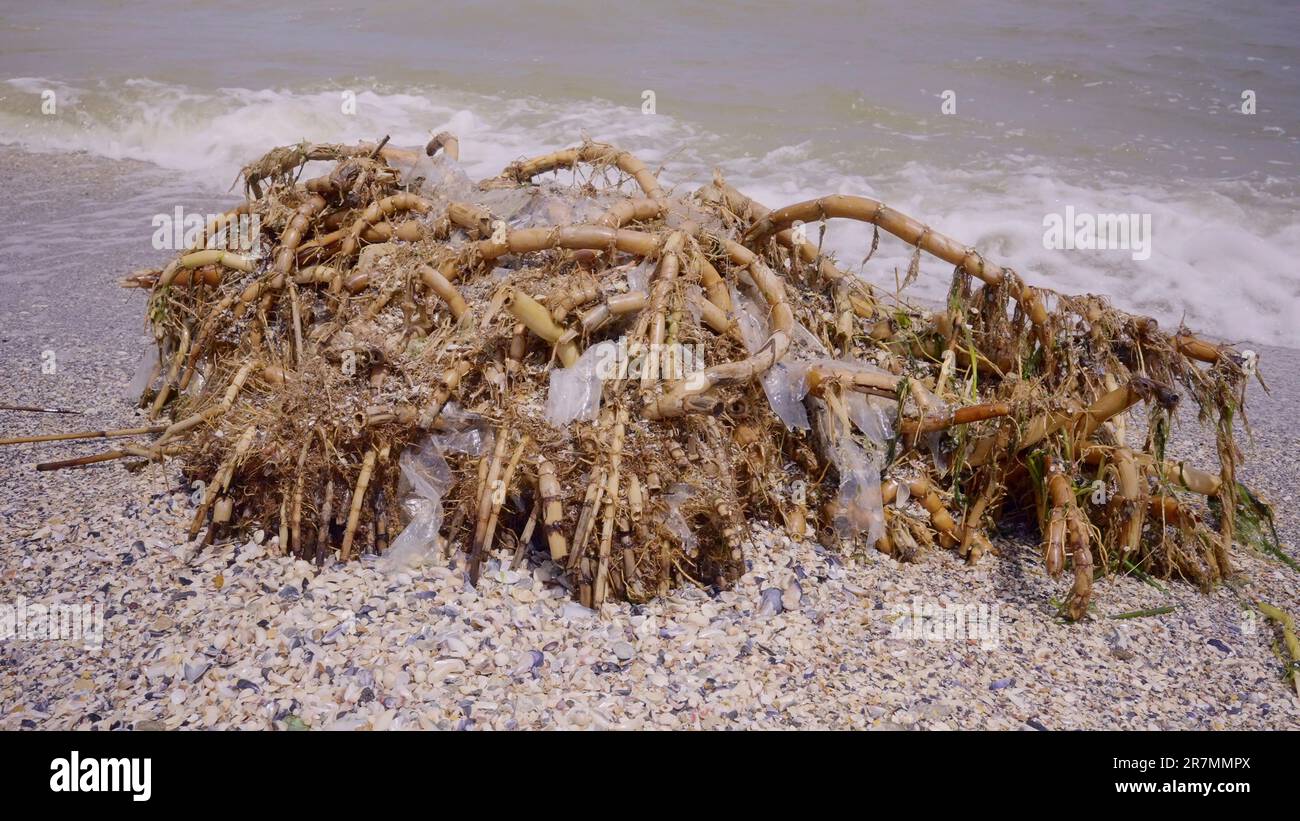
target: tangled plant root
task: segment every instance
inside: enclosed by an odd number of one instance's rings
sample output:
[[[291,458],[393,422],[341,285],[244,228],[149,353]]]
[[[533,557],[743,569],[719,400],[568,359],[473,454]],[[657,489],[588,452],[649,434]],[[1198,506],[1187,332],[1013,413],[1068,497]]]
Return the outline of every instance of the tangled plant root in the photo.
[[[1178,576],[1206,587],[1229,574],[1235,503],[1220,507],[1217,533],[1202,513],[1206,496],[1232,501],[1237,453],[1231,431],[1254,360],[1180,330],[1173,335],[1094,296],[1066,296],[1026,284],[1014,271],[876,200],[839,195],[769,210],[717,178],[691,194],[668,193],[644,162],[614,147],[592,142],[519,162],[475,186],[458,170],[459,141],[443,132],[420,153],[379,144],[281,147],[243,169],[247,201],[207,227],[203,240],[163,270],[136,273],[123,284],[150,288],[149,313],[161,366],[141,405],[171,424],[76,436],[162,435],[153,443],[41,468],[112,460],[177,458],[204,492],[189,533],[206,541],[256,524],[279,534],[279,549],[319,562],[371,553],[435,554],[434,545],[464,548],[472,579],[495,550],[551,561],[576,598],[594,608],[610,597],[644,601],[681,582],[725,586],[742,573],[750,521],[782,522],[793,539],[813,535],[848,552],[875,549],[909,562],[936,548],[956,550],[972,564],[989,551],[998,524],[1036,510],[1047,571],[1073,574],[1062,611],[1073,620],[1087,615],[1095,570]],[[898,238],[915,247],[907,281],[919,275],[922,250],[955,267],[946,307],[924,310],[841,269],[797,228],[840,218],[865,221]],[[1166,462],[1164,451],[1178,390],[1189,395],[1217,436],[1218,471]],[[219,240],[237,215],[257,215],[263,234],[261,255],[224,251]],[[1146,402],[1152,426],[1141,449],[1125,440],[1126,410]],[[299,183],[302,166],[313,159],[336,163],[328,174]],[[573,169],[573,186],[533,180],[557,169]]]

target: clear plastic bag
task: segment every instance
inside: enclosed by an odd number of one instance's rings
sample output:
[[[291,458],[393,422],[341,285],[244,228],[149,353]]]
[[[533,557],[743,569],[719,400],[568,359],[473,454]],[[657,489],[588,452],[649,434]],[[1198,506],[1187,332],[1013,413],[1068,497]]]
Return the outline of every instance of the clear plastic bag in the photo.
[[[435,549],[444,514],[442,500],[454,480],[443,453],[451,452],[480,456],[493,446],[493,433],[489,430],[474,426],[468,426],[458,431],[428,436],[423,442],[404,451],[399,459],[400,476],[398,490],[408,522],[406,526],[380,558],[378,565],[385,573],[395,573],[421,561]]]
[[[159,373],[155,371],[159,362],[159,352],[156,344],[149,344],[145,348],[124,394],[124,398],[133,402],[138,401],[147,388],[151,388],[157,380]]]
[[[438,204],[467,200],[474,194],[475,186],[463,170],[459,162],[451,159],[442,152],[433,157],[422,156],[414,163],[394,163],[400,172],[403,180],[419,181],[418,185],[413,186],[412,190]]]
[[[698,550],[698,542],[681,510],[682,505],[692,497],[694,490],[689,484],[679,483],[670,487],[662,499],[667,509],[667,514],[664,520],[665,527],[679,540],[686,555],[691,557],[695,556]]]
[[[889,440],[892,436],[894,403],[885,399],[850,391],[844,393],[844,419],[825,414],[820,416],[819,433],[828,444],[828,456],[835,465],[839,478],[836,514],[832,524],[837,535],[848,540],[864,535],[868,544],[873,544],[885,534],[883,500],[880,485]],[[862,433],[861,443],[853,434],[847,423]],[[866,369],[875,369],[869,365],[860,365]],[[847,363],[837,362],[842,367]]]
[[[436,545],[443,516],[442,498],[451,485],[451,472],[433,436],[429,437],[419,447],[407,449],[398,460],[401,473],[399,487],[403,506],[409,522],[380,558],[380,567],[387,572],[397,572],[427,555]]]
[[[536,201],[533,191],[528,189],[502,188],[479,193],[471,201],[488,210],[495,219],[503,220],[511,229],[532,227],[535,221],[528,211]]]
[[[945,431],[939,430],[924,434],[925,440],[932,457],[934,465],[941,472],[946,472],[949,466],[948,454],[943,450],[943,440]],[[925,400],[925,407],[917,410],[923,410],[925,415],[945,415],[951,411],[951,406],[919,382],[913,383],[914,390],[921,394]]]
[[[797,321],[793,328],[791,347],[786,356],[763,375],[761,384],[774,412],[790,430],[811,428],[803,400],[807,393],[807,369],[810,362],[827,356],[827,351],[820,341]],[[751,355],[759,350],[766,341],[769,332],[765,314],[758,301],[743,292],[732,288],[733,313],[738,324],[747,350]]]
[[[606,341],[588,348],[570,368],[556,368],[551,371],[545,413],[547,421],[558,429],[564,429],[574,420],[595,421],[599,410],[604,376],[610,375],[610,368],[617,354],[617,348],[614,343]]]
[[[882,397],[854,392],[848,392],[845,397],[848,416],[853,423],[868,439],[877,444],[883,449],[894,435],[897,412],[897,402]]]
[[[873,544],[884,535],[883,499],[880,486],[884,454],[883,449],[869,440],[867,448],[860,445],[848,436],[841,436],[832,453],[840,478],[837,511],[833,525],[840,538],[849,539],[865,534],[868,544]]]
[[[649,260],[644,260],[628,269],[626,279],[629,291],[635,291],[648,292],[651,276],[654,270],[654,264]]]
[[[789,430],[806,430],[811,427],[803,401],[808,391],[807,380],[807,364],[800,362],[779,362],[763,376],[762,383],[765,392],[774,411]]]

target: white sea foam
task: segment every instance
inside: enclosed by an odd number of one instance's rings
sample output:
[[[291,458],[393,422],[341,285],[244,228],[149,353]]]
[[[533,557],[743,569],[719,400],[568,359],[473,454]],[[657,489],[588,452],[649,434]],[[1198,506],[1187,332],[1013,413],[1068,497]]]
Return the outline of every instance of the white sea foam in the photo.
[[[242,165],[272,147],[302,140],[349,142],[389,135],[395,145],[422,145],[431,133],[446,129],[460,135],[463,161],[472,177],[492,176],[513,159],[574,143],[584,135],[625,145],[661,172],[665,184],[692,187],[707,181],[714,166],[758,201],[773,207],[832,192],[874,196],[1018,270],[1028,281],[1064,291],[1105,294],[1121,307],[1151,314],[1168,327],[1186,323],[1231,339],[1300,347],[1294,315],[1300,295],[1294,260],[1300,257],[1300,231],[1293,201],[1242,182],[1207,185],[1112,179],[1062,168],[1010,152],[982,170],[951,170],[936,163],[912,161],[881,169],[854,168],[843,156],[802,141],[761,155],[739,156],[726,138],[665,115],[643,116],[639,108],[594,100],[563,103],[432,90],[358,93],[355,116],[341,112],[341,89],[286,90],[226,89],[208,91],[147,80],[77,86],[39,78],[10,79],[0,102],[0,142],[44,152],[86,152],[112,159],[137,160],[182,173],[200,186],[225,191]],[[1079,213],[1151,214],[1151,259],[1136,262],[1128,251],[1063,251],[1043,247],[1043,217],[1071,206]],[[824,246],[849,267],[857,266],[870,244],[870,226],[838,222],[830,225]],[[898,241],[885,238],[863,275],[882,287],[907,268],[909,249]],[[921,298],[943,298],[951,267],[925,258],[920,279],[910,292]],[[60,109],[55,117],[40,114],[41,91],[53,89]]]

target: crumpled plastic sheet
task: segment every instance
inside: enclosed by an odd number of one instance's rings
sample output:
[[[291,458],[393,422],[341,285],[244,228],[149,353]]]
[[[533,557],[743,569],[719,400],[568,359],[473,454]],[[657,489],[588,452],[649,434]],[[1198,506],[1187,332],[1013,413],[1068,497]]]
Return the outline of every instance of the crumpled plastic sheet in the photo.
[[[837,514],[832,524],[837,534],[847,540],[864,534],[871,545],[885,534],[883,500],[880,484],[887,444],[880,416],[863,395],[850,393],[846,398],[848,417],[864,435],[864,445],[843,431],[826,431],[833,438],[829,455],[837,469],[839,480]]]
[[[840,511],[848,511],[842,522],[836,521],[837,533],[856,535],[864,532],[869,544],[873,544],[885,534],[883,504],[880,482],[889,440],[893,436],[897,406],[892,400],[849,391],[846,397],[847,414],[852,423],[866,438],[866,447],[850,442],[861,454],[846,454],[845,458],[851,474],[851,480],[846,482],[844,468],[840,466],[841,482],[839,492]]]
[[[398,491],[409,522],[380,558],[378,565],[385,573],[395,573],[421,562],[435,549],[444,514],[442,499],[451,486],[453,478],[443,453],[449,452],[480,456],[493,448],[495,435],[487,427],[467,426],[458,431],[431,435],[403,452],[399,459],[400,477]]]
[[[885,448],[889,439],[894,436],[897,408],[896,401],[881,397],[853,392],[848,392],[846,398],[848,416],[855,426],[872,441]]]
[[[145,349],[137,365],[131,380],[123,396],[132,402],[138,401],[146,388],[150,387],[156,379],[153,369],[159,363],[159,352],[157,344],[148,344]]]
[[[529,215],[529,209],[535,205],[533,191],[525,188],[503,188],[480,192],[472,201],[485,208],[496,218],[505,221],[510,228],[532,227],[534,216]]]
[[[944,430],[930,432],[924,436],[936,468],[941,472],[947,472],[949,465],[949,456],[942,448]],[[926,398],[929,408],[926,414],[946,414],[951,410],[951,406],[932,392],[922,384],[916,383],[915,387]]]
[[[788,429],[810,429],[810,423],[803,400],[808,391],[806,375],[810,360],[825,358],[828,354],[822,343],[797,321],[793,329],[791,347],[784,358],[762,376],[761,384],[772,408]],[[765,309],[759,301],[732,287],[733,314],[738,324],[747,350],[751,355],[760,349],[769,335]]]
[[[507,222],[512,229],[518,229],[595,222],[613,202],[604,197],[590,197],[579,192],[566,190],[558,191],[534,188],[530,189],[497,189],[478,195],[479,203]]]
[[[883,465],[883,453],[874,448],[865,448],[845,437],[837,446],[833,455],[840,477],[837,512],[833,525],[840,538],[851,539],[864,533],[868,544],[873,544],[885,534],[884,523],[883,501],[880,482]]]
[[[552,368],[545,409],[545,416],[549,424],[559,429],[565,429],[574,420],[595,421],[599,410],[604,377],[614,375],[608,371],[616,367],[617,346],[613,342],[604,341],[587,349],[570,368]]]
[[[884,535],[884,515],[880,481],[889,442],[895,428],[896,403],[888,399],[849,391],[843,394],[848,421],[862,433],[865,445],[842,432],[827,432],[834,438],[830,456],[836,466],[840,479],[838,494],[838,510],[833,526],[837,534],[847,540],[864,534],[870,545]],[[858,361],[821,358],[802,363],[805,375],[808,367],[824,363],[866,372],[885,372],[873,364]],[[806,395],[806,377],[799,390]]]
[[[639,291],[648,293],[650,279],[655,267],[653,262],[647,259],[630,268],[626,275],[627,282],[629,291]]]
[[[693,321],[697,323],[701,321],[702,314],[698,305],[698,301],[706,298],[702,289],[694,283],[689,283],[685,289],[687,310]]]
[[[395,167],[399,170],[402,180],[415,180],[423,178],[418,186],[413,186],[412,191],[428,199],[436,205],[444,206],[451,202],[471,200],[476,190],[475,186],[457,161],[449,159],[445,154],[440,153],[433,157],[422,156],[414,164],[395,163]]]
[[[698,553],[698,541],[681,510],[682,505],[691,498],[694,492],[693,486],[683,483],[678,483],[669,487],[667,493],[661,498],[668,510],[663,524],[679,540],[686,555],[693,557]]]
[[[850,422],[866,437],[866,447],[847,436],[838,436],[831,455],[840,477],[838,514],[833,524],[840,538],[850,539],[865,534],[869,544],[873,544],[885,534],[883,504],[880,483],[888,442],[895,430],[896,402],[849,391],[845,397]],[[811,425],[804,402],[808,392],[807,374],[810,367],[821,362],[868,372],[885,373],[882,369],[870,363],[848,360],[832,360],[822,342],[797,321],[792,329],[791,347],[786,356],[762,377],[762,386],[774,412],[789,429],[809,429]],[[747,350],[751,355],[763,345],[769,332],[763,303],[746,293],[732,287],[733,312]]]

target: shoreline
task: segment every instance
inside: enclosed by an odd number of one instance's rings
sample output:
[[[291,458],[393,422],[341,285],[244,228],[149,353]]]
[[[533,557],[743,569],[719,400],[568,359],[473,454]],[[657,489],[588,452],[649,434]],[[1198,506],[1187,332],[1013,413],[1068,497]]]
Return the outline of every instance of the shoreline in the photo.
[[[362,564],[321,572],[289,560],[268,558],[254,541],[193,557],[180,541],[192,505],[174,466],[152,467],[131,475],[118,464],[37,474],[35,462],[104,451],[103,441],[0,448],[0,574],[6,588],[32,602],[91,597],[105,602],[106,634],[98,653],[60,642],[0,642],[0,728],[53,727],[288,727],[292,715],[310,727],[602,727],[1235,728],[1297,726],[1300,706],[1270,650],[1272,627],[1242,617],[1239,595],[1254,594],[1300,615],[1297,574],[1276,562],[1235,551],[1241,587],[1224,585],[1206,595],[1175,580],[1156,588],[1127,577],[1098,581],[1096,616],[1082,625],[1057,624],[1049,603],[1069,582],[1047,578],[1033,543],[1008,541],[973,569],[940,552],[907,566],[873,553],[854,564],[818,546],[759,531],[748,572],[735,589],[716,595],[689,588],[643,606],[611,605],[599,620],[575,610],[546,570],[489,572],[477,591],[443,565],[391,579]],[[124,165],[78,155],[37,155],[0,147],[11,172],[5,217],[14,230],[0,252],[0,394],[6,403],[81,408],[81,416],[0,412],[0,435],[139,425],[124,394],[143,348],[143,297],[116,284],[129,271],[170,256],[147,246],[149,234],[113,236],[109,204],[144,215],[130,225],[146,226],[159,197],[136,191]],[[1247,407],[1256,441],[1243,440],[1242,480],[1274,503],[1283,548],[1297,555],[1299,466],[1275,458],[1300,446],[1300,350],[1260,347],[1268,394],[1252,383]],[[917,599],[938,606],[996,606],[996,647],[965,639],[929,641],[898,635],[897,616]],[[1185,413],[1172,456],[1212,467],[1213,451]],[[763,590],[780,590],[784,613],[760,615]],[[1173,613],[1127,620],[1105,617],[1173,604]],[[56,372],[42,373],[45,351],[55,352]]]

